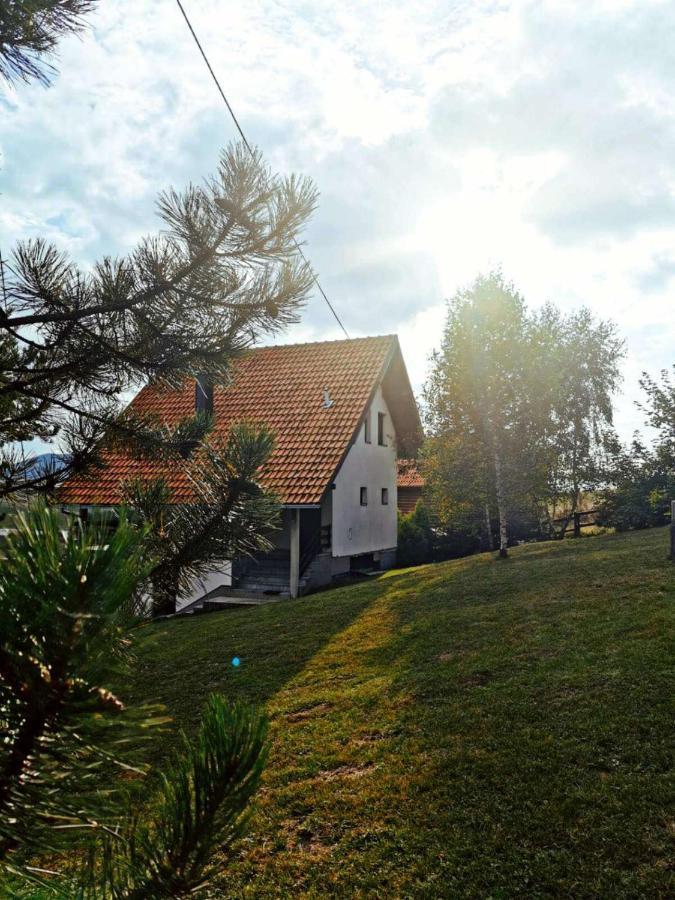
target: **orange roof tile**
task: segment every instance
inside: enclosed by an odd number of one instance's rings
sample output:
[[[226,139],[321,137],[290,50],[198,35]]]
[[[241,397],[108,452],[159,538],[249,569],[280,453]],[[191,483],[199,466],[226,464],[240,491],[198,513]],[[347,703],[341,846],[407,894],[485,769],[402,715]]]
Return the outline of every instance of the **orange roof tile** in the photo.
[[[252,350],[233,363],[231,383],[214,386],[214,433],[225,437],[232,424],[245,420],[267,424],[276,433],[276,446],[262,480],[279,495],[283,503],[291,505],[318,504],[341,463],[373,393],[393,358],[404,368],[396,335],[268,347]],[[59,489],[59,500],[64,504],[113,505],[120,503],[120,482],[131,477],[153,478],[164,474],[178,503],[189,499],[189,486],[184,467],[107,451],[103,453],[105,468],[71,478]],[[132,408],[139,413],[154,413],[170,426],[194,412],[195,383],[192,379],[176,390],[157,382],[144,387],[132,402]],[[323,405],[323,386],[327,387],[334,405],[327,409]],[[406,375],[407,406],[415,405]],[[417,409],[402,412],[414,426]]]
[[[397,487],[401,488],[410,487],[423,488],[425,484],[424,478],[419,471],[416,460],[404,459],[398,459]]]

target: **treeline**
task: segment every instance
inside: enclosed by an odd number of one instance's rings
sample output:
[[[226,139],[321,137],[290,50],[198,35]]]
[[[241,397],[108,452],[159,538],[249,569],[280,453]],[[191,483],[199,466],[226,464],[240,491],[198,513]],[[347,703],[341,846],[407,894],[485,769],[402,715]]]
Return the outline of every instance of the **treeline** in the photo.
[[[674,387],[666,372],[658,382],[643,376],[647,422],[659,430],[659,438],[649,448],[636,438],[630,447],[623,446],[614,431],[612,400],[619,386],[624,345],[613,322],[597,320],[587,308],[566,315],[550,303],[535,311],[529,310],[519,292],[498,271],[479,276],[469,288],[460,291],[450,300],[440,349],[433,355],[424,393],[424,410],[427,438],[419,460],[425,480],[425,512],[401,518],[399,552],[402,562],[497,549],[502,557],[516,540],[563,538],[576,514],[591,505],[597,508],[597,522],[621,529],[665,522],[668,498],[673,495],[673,425]],[[422,534],[426,534],[427,554],[421,554]]]

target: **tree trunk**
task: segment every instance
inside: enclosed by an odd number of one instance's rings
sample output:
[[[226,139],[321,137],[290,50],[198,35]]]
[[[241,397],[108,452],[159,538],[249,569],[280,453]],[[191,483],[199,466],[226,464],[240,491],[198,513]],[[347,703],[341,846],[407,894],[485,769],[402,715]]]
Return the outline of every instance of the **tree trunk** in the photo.
[[[574,430],[574,439],[572,457],[572,469],[571,473],[572,481],[572,490],[570,514],[566,519],[561,535],[561,539],[565,538],[569,522],[573,520],[574,526],[574,537],[580,536],[580,531],[578,528],[578,523],[577,512],[580,492],[578,478],[578,458],[579,430],[577,421],[575,419]]]
[[[176,612],[176,606],[178,590],[178,573],[170,567],[165,567],[151,576],[152,595],[152,613],[153,617],[164,615],[174,615]]]
[[[494,542],[493,538],[490,514],[489,504],[486,500],[484,508],[485,515],[486,535],[487,550],[491,552],[494,550]]]
[[[502,474],[502,464],[498,449],[495,446],[494,453],[495,480],[497,505],[498,509],[500,538],[499,555],[502,558],[506,558],[508,554],[507,550],[508,542],[507,514],[506,509],[506,500]]]

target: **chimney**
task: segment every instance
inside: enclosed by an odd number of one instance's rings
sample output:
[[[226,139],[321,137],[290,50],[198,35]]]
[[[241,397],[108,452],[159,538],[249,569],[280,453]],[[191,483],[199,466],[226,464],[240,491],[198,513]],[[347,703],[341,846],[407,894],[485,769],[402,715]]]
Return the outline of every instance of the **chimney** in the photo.
[[[213,382],[210,376],[206,374],[197,376],[195,388],[195,412],[205,414],[210,416],[213,415],[213,395],[214,393]]]

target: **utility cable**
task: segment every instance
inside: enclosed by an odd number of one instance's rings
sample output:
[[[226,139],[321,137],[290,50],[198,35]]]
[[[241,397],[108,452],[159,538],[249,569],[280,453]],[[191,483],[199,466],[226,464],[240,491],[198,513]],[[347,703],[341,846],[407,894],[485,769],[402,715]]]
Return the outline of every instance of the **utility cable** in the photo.
[[[175,0],[213,80],[222,98],[244,144],[251,156],[255,158],[254,152],[215,73],[185,10],[181,0]],[[350,337],[339,316],[319,281],[318,277],[298,242],[294,237],[293,242],[298,253],[307,266],[317,288],[343,332],[346,338]]]

